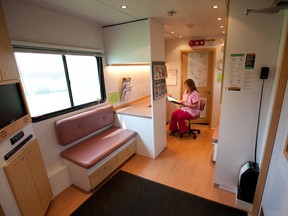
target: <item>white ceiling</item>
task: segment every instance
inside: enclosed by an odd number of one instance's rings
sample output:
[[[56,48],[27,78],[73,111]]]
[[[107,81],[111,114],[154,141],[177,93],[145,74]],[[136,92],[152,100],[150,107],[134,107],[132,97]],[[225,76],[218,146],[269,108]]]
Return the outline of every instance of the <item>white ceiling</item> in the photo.
[[[101,26],[104,26],[128,22],[150,17],[155,19],[164,25],[165,33],[166,38],[178,38],[181,34],[183,38],[199,39],[204,38],[222,37],[225,35],[222,33],[225,29],[226,19],[226,0],[20,0],[23,2],[54,10],[87,18],[94,21]],[[168,12],[175,11],[174,16],[168,16]],[[122,9],[120,5],[126,5],[128,9]],[[212,5],[218,5],[219,9],[213,9]],[[217,17],[221,17],[222,21],[217,21]],[[221,24],[225,28],[220,28]],[[170,33],[174,30],[174,34]]]

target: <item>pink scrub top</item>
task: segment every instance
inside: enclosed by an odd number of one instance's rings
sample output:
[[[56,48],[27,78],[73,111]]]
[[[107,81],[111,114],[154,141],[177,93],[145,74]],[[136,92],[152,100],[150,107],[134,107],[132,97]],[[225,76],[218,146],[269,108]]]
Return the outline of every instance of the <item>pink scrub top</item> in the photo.
[[[184,105],[191,105],[197,102],[198,100],[198,106],[197,108],[183,107],[181,108],[182,110],[187,112],[193,117],[200,115],[200,95],[197,91],[193,91],[192,93],[185,92],[183,95],[183,101]]]

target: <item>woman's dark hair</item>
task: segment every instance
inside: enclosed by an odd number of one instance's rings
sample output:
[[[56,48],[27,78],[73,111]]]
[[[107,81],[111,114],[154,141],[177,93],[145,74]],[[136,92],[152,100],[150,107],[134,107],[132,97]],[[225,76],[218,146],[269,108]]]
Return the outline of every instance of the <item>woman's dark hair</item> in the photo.
[[[197,89],[195,83],[192,79],[189,79],[185,80],[184,84],[186,84],[191,92],[196,91],[197,91]]]

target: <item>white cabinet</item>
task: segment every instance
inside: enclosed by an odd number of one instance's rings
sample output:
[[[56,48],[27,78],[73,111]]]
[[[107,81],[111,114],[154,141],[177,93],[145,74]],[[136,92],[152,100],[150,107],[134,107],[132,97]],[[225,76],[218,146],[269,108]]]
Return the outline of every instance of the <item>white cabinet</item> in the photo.
[[[130,129],[136,131],[138,135],[137,138],[137,145],[136,154],[155,159],[158,155],[156,155],[155,151],[153,128],[153,123],[152,118],[147,117],[143,117],[134,115],[124,114],[117,113],[116,115],[115,122],[118,127],[118,125],[126,129]]]
[[[105,47],[106,59],[108,65],[127,64],[138,64],[144,63],[148,64],[151,60],[150,51],[150,42],[149,19],[138,21],[107,27],[104,28],[104,43]]]

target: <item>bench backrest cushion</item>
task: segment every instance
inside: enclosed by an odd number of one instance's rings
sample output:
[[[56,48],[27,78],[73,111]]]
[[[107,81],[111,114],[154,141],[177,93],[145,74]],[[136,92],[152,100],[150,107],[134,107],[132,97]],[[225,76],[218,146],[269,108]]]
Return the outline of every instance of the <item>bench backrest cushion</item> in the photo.
[[[112,105],[106,105],[101,107],[85,112],[75,115],[59,120],[55,121],[55,128],[59,144],[65,146],[86,136],[110,125],[112,126],[114,122],[114,118],[113,107]]]

